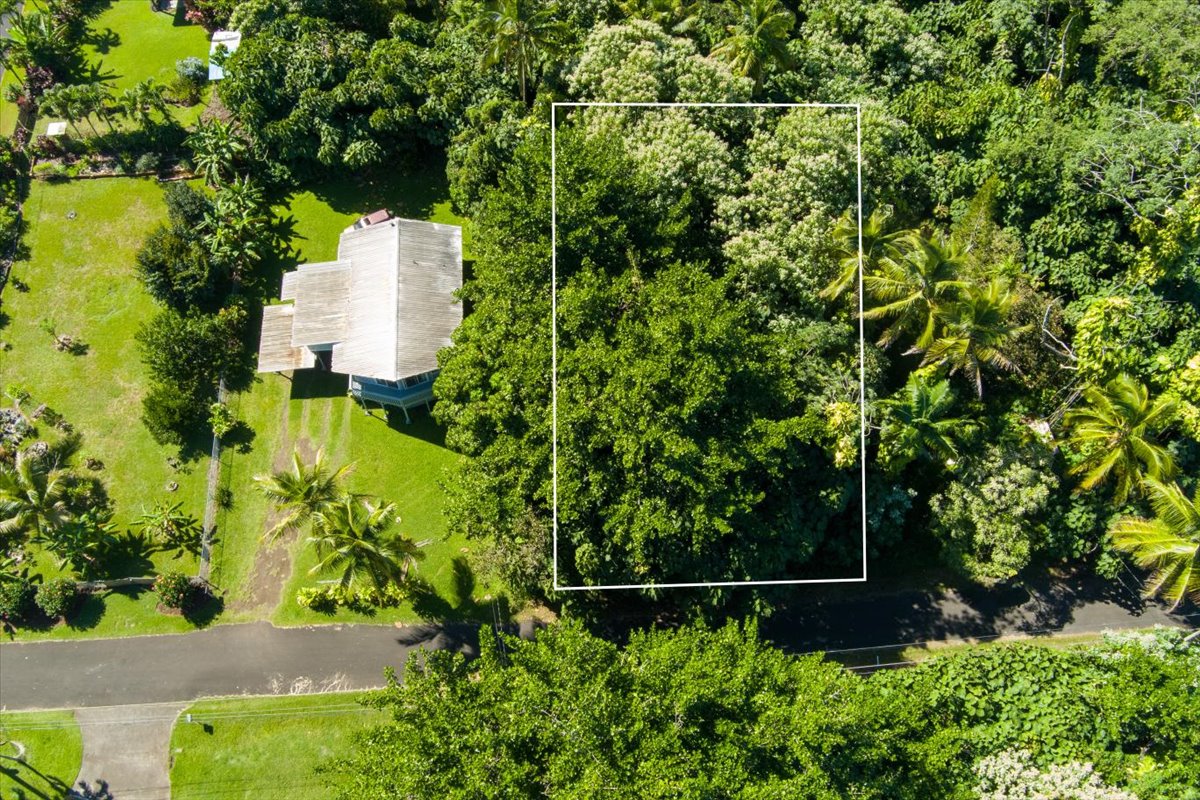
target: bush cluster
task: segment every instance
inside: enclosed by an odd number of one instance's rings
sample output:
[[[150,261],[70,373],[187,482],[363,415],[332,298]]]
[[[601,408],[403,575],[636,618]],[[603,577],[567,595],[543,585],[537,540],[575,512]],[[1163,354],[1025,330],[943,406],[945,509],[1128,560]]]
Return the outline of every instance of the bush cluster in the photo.
[[[64,577],[58,577],[45,582],[36,590],[35,603],[49,618],[64,618],[73,608],[79,596],[77,586],[74,580]]]
[[[185,607],[192,595],[193,587],[190,578],[182,572],[176,571],[171,571],[159,575],[156,579],[153,587],[160,601],[165,607],[173,609],[181,609]]]
[[[389,584],[381,591],[371,588],[354,589],[340,586],[301,588],[296,595],[296,601],[301,607],[323,613],[331,613],[339,607],[361,612],[376,608],[388,608],[397,607],[411,595],[408,587],[397,584]]]
[[[28,578],[23,577],[0,584],[0,619],[13,623],[27,618],[33,606],[34,597],[36,590],[34,585]]]

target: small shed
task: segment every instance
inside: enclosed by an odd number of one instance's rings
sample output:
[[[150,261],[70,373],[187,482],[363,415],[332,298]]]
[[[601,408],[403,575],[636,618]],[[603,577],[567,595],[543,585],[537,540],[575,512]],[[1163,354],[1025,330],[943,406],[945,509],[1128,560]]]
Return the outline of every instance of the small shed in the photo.
[[[217,30],[213,34],[210,44],[208,75],[209,81],[217,81],[222,79],[226,76],[223,67],[224,59],[237,50],[240,45],[242,36],[240,31]]]

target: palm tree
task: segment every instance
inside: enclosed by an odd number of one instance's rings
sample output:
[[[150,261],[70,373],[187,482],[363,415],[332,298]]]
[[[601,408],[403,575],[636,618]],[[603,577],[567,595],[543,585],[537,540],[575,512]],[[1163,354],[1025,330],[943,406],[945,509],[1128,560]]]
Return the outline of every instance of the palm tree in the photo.
[[[208,185],[216,186],[226,178],[234,175],[236,162],[246,153],[246,145],[237,134],[232,123],[215,120],[201,124],[184,142],[194,153],[196,166]]]
[[[707,0],[618,0],[617,6],[626,18],[648,20],[673,33],[680,34],[686,33],[694,27],[707,4]]]
[[[1154,519],[1129,516],[1119,518],[1110,526],[1110,536],[1114,547],[1131,555],[1140,566],[1154,570],[1145,589],[1147,597],[1160,594],[1177,608],[1187,596],[1200,602],[1200,489],[1189,499],[1177,483],[1168,485],[1151,478],[1144,480],[1154,512]]]
[[[402,536],[388,534],[388,530],[398,521],[395,504],[373,502],[365,498],[344,495],[335,502],[325,505],[313,515],[312,533],[308,540],[315,548],[319,561],[308,573],[315,574],[328,570],[341,571],[340,586],[351,587],[365,579],[381,592],[388,583],[398,583],[404,579],[407,566],[420,555],[414,542]]]
[[[893,319],[892,323],[881,333],[878,344],[886,348],[910,332],[919,331],[914,345],[909,352],[921,352],[930,346],[934,339],[937,313],[960,296],[965,284],[957,278],[966,256],[953,243],[941,236],[928,239],[915,232],[908,232],[887,244],[886,252],[880,257],[877,269],[864,276],[864,288],[868,297],[880,303],[863,313],[865,319]]]
[[[888,472],[896,474],[912,461],[923,456],[934,455],[943,462],[950,462],[958,456],[957,437],[972,426],[968,420],[946,416],[955,400],[949,381],[943,380],[933,383],[918,373],[911,373],[900,397],[880,401],[878,405],[884,411],[885,417],[881,433],[880,455]]]
[[[1014,326],[1008,318],[1013,302],[1013,296],[1005,281],[996,279],[983,286],[969,286],[961,297],[949,307],[938,310],[936,315],[944,319],[942,334],[925,350],[922,366],[936,364],[948,367],[951,375],[961,371],[971,380],[980,398],[983,392],[983,366],[1012,372],[1018,368],[1005,354],[1004,349],[1015,337],[1027,329],[1023,326]],[[908,352],[919,351],[916,345]]]
[[[821,292],[820,296],[828,300],[835,300],[857,282],[859,266],[858,250],[859,246],[857,221],[848,212],[839,219],[831,234],[836,243],[840,256],[838,264],[841,270],[838,277]],[[895,243],[898,238],[914,235],[912,231],[902,230],[886,233],[887,214],[876,208],[862,226],[862,264],[864,275],[874,270],[882,257],[898,258],[901,254]]]
[[[42,540],[67,522],[70,517],[66,502],[67,472],[51,466],[45,459],[19,452],[12,466],[0,465],[0,538],[22,533]]]
[[[118,102],[122,115],[132,120],[144,131],[154,123],[153,116],[156,112],[164,120],[168,115],[165,93],[166,87],[149,78],[122,92]]]
[[[492,0],[486,6],[479,26],[489,41],[482,63],[485,68],[501,64],[517,72],[522,102],[527,104],[527,83],[536,75],[542,51],[553,52],[564,30],[563,24],[555,18],[555,6],[534,0]]]
[[[306,465],[298,451],[294,451],[292,470],[275,472],[267,475],[258,475],[254,479],[265,496],[283,513],[283,517],[264,536],[269,541],[275,539],[283,532],[297,529],[321,510],[338,501],[344,496],[342,481],[352,468],[349,464],[332,471],[325,464],[322,449],[311,465]]]
[[[1093,386],[1084,390],[1085,406],[1070,411],[1064,416],[1072,444],[1084,454],[1084,459],[1070,471],[1083,476],[1079,488],[1090,490],[1103,483],[1112,475],[1116,480],[1115,500],[1120,505],[1145,476],[1157,481],[1168,480],[1175,474],[1175,465],[1168,451],[1154,440],[1153,433],[1168,424],[1176,410],[1176,402],[1168,396],[1161,396],[1151,402],[1146,386],[1129,375],[1122,374],[1107,383],[1103,389]]]
[[[737,22],[726,27],[728,36],[713,48],[710,55],[714,58],[728,62],[736,73],[753,79],[755,94],[761,87],[766,69],[774,64],[786,67],[791,61],[787,51],[788,33],[795,24],[795,16],[778,0],[737,0],[726,5]]]

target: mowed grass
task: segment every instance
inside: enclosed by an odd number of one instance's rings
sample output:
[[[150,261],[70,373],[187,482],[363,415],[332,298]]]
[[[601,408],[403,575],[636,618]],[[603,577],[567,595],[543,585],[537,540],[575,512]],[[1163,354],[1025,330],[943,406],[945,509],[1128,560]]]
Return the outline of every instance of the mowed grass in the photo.
[[[182,502],[185,512],[202,517],[206,459],[201,458],[175,470],[167,463],[175,449],[157,445],[140,421],[141,400],[149,383],[134,340],[138,327],[158,309],[135,275],[134,258],[146,233],[166,215],[160,185],[149,179],[107,179],[53,184],[35,182],[26,206],[28,259],[14,265],[14,276],[28,286],[28,291],[5,290],[5,311],[10,319],[0,333],[11,349],[0,353],[0,386],[19,385],[31,394],[30,409],[43,402],[59,412],[83,435],[82,450],[75,462],[81,467],[87,457],[99,459],[105,466],[96,474],[106,484],[118,526],[126,527],[156,502]],[[188,629],[185,620],[158,615],[153,594],[144,591],[89,597],[72,625],[18,634],[20,638],[108,635]],[[170,568],[195,571],[195,557],[160,552],[151,563],[131,563],[124,568],[143,575],[149,570]],[[86,355],[73,355],[56,351],[43,323],[51,323],[59,333],[80,337],[87,345]]]
[[[141,81],[152,78],[163,83],[168,83],[176,77],[175,62],[188,57],[200,57],[206,64],[210,38],[202,26],[186,23],[181,12],[152,12],[148,0],[112,0],[108,8],[90,24],[84,47],[85,57],[98,66],[99,76],[118,91],[129,88]]]
[[[412,573],[431,589],[415,602],[365,615],[343,609],[329,616],[296,605],[295,594],[302,587],[326,585],[335,575],[309,573],[317,561],[302,532],[289,545],[290,562],[284,580],[271,587],[274,622],[287,625],[332,622],[410,622],[433,618],[492,618],[491,599],[503,602],[501,589],[474,579],[466,563],[469,545],[461,535],[452,535],[445,521],[443,479],[459,457],[444,447],[444,434],[423,408],[411,412],[412,424],[405,424],[402,412],[387,415],[375,408],[370,416],[347,395],[347,376],[301,372],[296,376],[264,375],[251,391],[235,399],[238,415],[257,430],[250,458],[231,467],[231,481],[243,507],[232,510],[218,545],[215,574],[233,597],[262,599],[263,575],[254,573],[250,565],[262,533],[268,526],[269,506],[252,491],[244,491],[255,473],[286,465],[297,446],[307,459],[323,448],[330,464],[355,463],[349,488],[396,503],[401,521],[396,530],[423,545],[422,556]],[[435,163],[416,173],[398,176],[385,184],[358,183],[351,179],[313,186],[293,195],[277,213],[293,221],[293,244],[301,262],[335,258],[339,233],[357,217],[382,206],[404,216],[462,225],[463,220],[450,213],[442,164]]]
[[[176,724],[171,740],[171,797],[175,800],[254,800],[271,797],[286,797],[290,800],[323,800],[334,795],[327,778],[314,772],[321,763],[351,753],[355,733],[388,720],[387,713],[363,707],[357,702],[358,694],[325,694],[279,697],[206,700],[190,706]],[[186,723],[186,714],[191,712],[193,721]]]
[[[0,712],[0,756],[20,756],[20,762],[0,757],[0,798],[63,798],[76,779],[80,770],[82,755],[82,737],[72,711],[54,712]]]

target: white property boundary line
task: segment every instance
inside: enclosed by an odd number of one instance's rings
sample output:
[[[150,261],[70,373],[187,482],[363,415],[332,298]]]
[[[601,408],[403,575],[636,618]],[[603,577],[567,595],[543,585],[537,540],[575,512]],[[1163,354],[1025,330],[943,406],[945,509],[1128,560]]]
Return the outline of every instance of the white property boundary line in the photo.
[[[551,104],[550,134],[551,146],[551,184],[552,292],[551,315],[552,343],[552,483],[553,587],[555,591],[580,591],[731,587],[740,586],[860,583],[867,581],[866,480],[865,456],[866,436],[865,399],[865,343],[863,315],[862,202],[862,121],[861,104],[837,103],[710,103],[688,102],[663,103],[651,102],[556,102]],[[557,331],[557,245],[556,172],[556,115],[559,107],[720,108],[814,108],[853,109],[855,113],[856,139],[856,204],[858,228],[858,289],[860,444],[860,463],[862,544],[862,577],[849,578],[635,584],[568,586],[560,585],[558,567]]]

